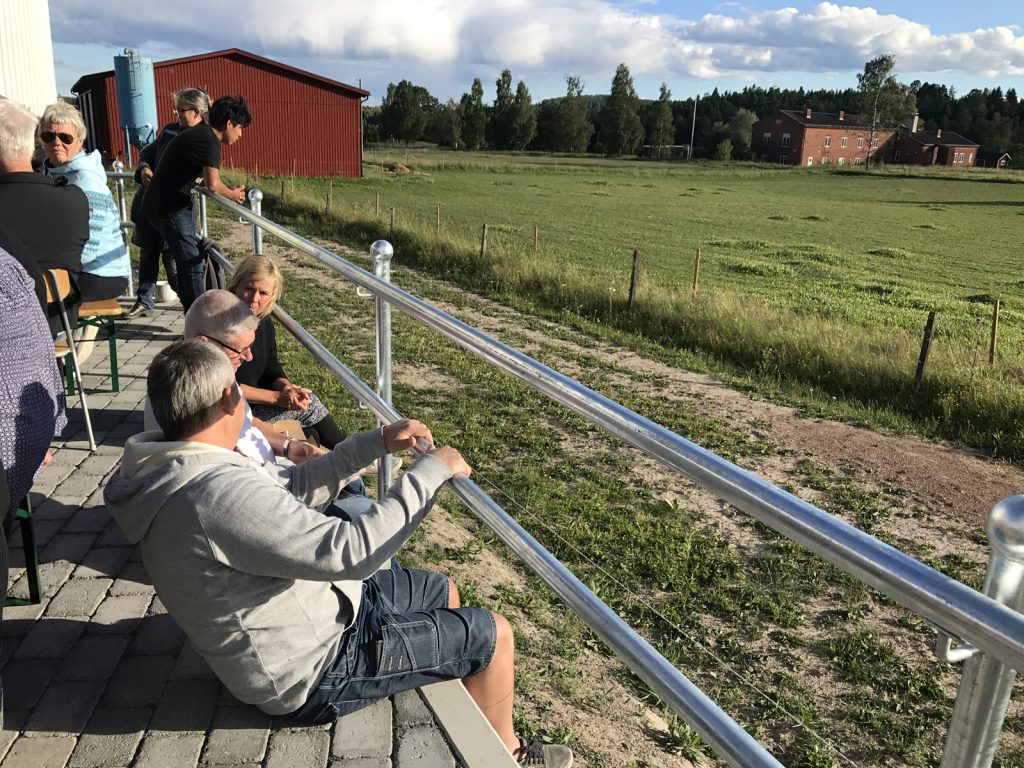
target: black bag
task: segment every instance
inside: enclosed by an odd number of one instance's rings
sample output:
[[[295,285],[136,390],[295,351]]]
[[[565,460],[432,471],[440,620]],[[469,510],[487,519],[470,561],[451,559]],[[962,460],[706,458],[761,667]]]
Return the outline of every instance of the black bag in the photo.
[[[225,289],[227,282],[221,265],[217,258],[226,260],[223,250],[217,242],[210,238],[201,238],[198,243],[199,251],[204,263],[204,282],[205,290],[218,289]]]

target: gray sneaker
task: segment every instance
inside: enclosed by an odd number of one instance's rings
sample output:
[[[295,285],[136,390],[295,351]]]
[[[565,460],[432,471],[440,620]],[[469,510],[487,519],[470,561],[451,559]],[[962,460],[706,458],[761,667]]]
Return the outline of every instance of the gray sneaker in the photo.
[[[546,744],[538,742],[527,743],[521,739],[519,748],[516,752],[515,758],[519,766],[534,766],[538,768],[569,768],[573,763],[573,753],[569,747],[562,745]]]

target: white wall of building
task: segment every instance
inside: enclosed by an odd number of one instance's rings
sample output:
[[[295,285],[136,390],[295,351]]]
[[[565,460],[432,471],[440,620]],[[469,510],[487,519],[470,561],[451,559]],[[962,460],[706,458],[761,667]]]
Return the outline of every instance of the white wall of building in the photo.
[[[45,106],[57,100],[57,92],[51,34],[48,0],[0,0],[0,95],[23,104],[36,114],[41,114]]]

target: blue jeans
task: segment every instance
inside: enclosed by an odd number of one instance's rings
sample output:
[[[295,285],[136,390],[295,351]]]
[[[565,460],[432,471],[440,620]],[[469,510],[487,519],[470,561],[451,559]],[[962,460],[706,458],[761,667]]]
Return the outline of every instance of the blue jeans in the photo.
[[[178,295],[186,312],[197,297],[205,291],[204,272],[205,264],[200,254],[196,238],[191,208],[185,208],[161,219],[157,219],[152,222],[163,238],[167,251],[171,254],[177,269]]]
[[[460,679],[485,669],[490,664],[496,645],[496,625],[490,611],[473,607],[448,609],[448,579],[444,574],[411,569],[395,564],[391,568],[379,571],[363,583],[363,595],[355,623],[345,634],[337,655],[303,705],[289,716],[303,723],[319,725],[355,711],[396,693],[443,680]]]

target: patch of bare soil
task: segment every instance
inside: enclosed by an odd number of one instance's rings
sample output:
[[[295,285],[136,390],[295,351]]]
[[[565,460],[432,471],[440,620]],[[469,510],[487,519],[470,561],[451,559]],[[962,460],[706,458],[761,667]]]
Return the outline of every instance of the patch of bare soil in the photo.
[[[989,509],[1000,499],[1024,490],[1024,470],[964,449],[916,438],[887,435],[840,423],[800,416],[793,408],[765,402],[733,389],[708,376],[677,369],[598,339],[585,338],[586,351],[609,365],[608,381],[627,385],[641,396],[679,401],[703,414],[780,447],[774,454],[744,460],[744,467],[814,503],[821,494],[808,486],[801,463],[805,458],[868,491],[884,491],[892,513],[878,524],[882,530],[937,556],[954,553],[982,563],[988,555],[979,543]],[[540,657],[519,659],[520,669],[535,678],[527,708],[528,717],[550,728],[566,727],[613,765],[684,765],[685,760],[660,750],[651,736],[664,726],[635,696],[618,684],[606,658],[586,650],[571,670],[579,678],[575,691],[547,682],[551,678],[538,672],[552,660]],[[581,350],[577,340],[564,341],[548,322],[476,296],[468,308],[434,304],[498,339],[515,334],[523,351],[545,350],[545,363],[572,377],[582,372],[574,354]],[[715,527],[742,549],[751,536],[740,512],[653,461],[639,457],[632,470],[662,496],[704,511]],[[478,557],[451,565],[456,578],[474,583],[491,600],[503,584],[526,590],[522,578],[499,557],[484,550]],[[433,515],[426,529],[427,541],[457,547],[467,543],[471,534],[446,515]],[[518,632],[529,636],[531,647],[546,647],[545,634],[553,630],[511,605],[502,607]],[[395,373],[417,387],[458,385],[445,375],[424,366],[408,365]],[[293,251],[271,247],[268,252],[291,271],[323,278],[323,269]],[[229,249],[248,250],[248,228],[237,227],[225,241]],[[324,246],[364,266],[365,256],[333,243]],[[924,647],[905,649],[914,655],[931,653]],[[629,376],[625,370],[650,376]]]

